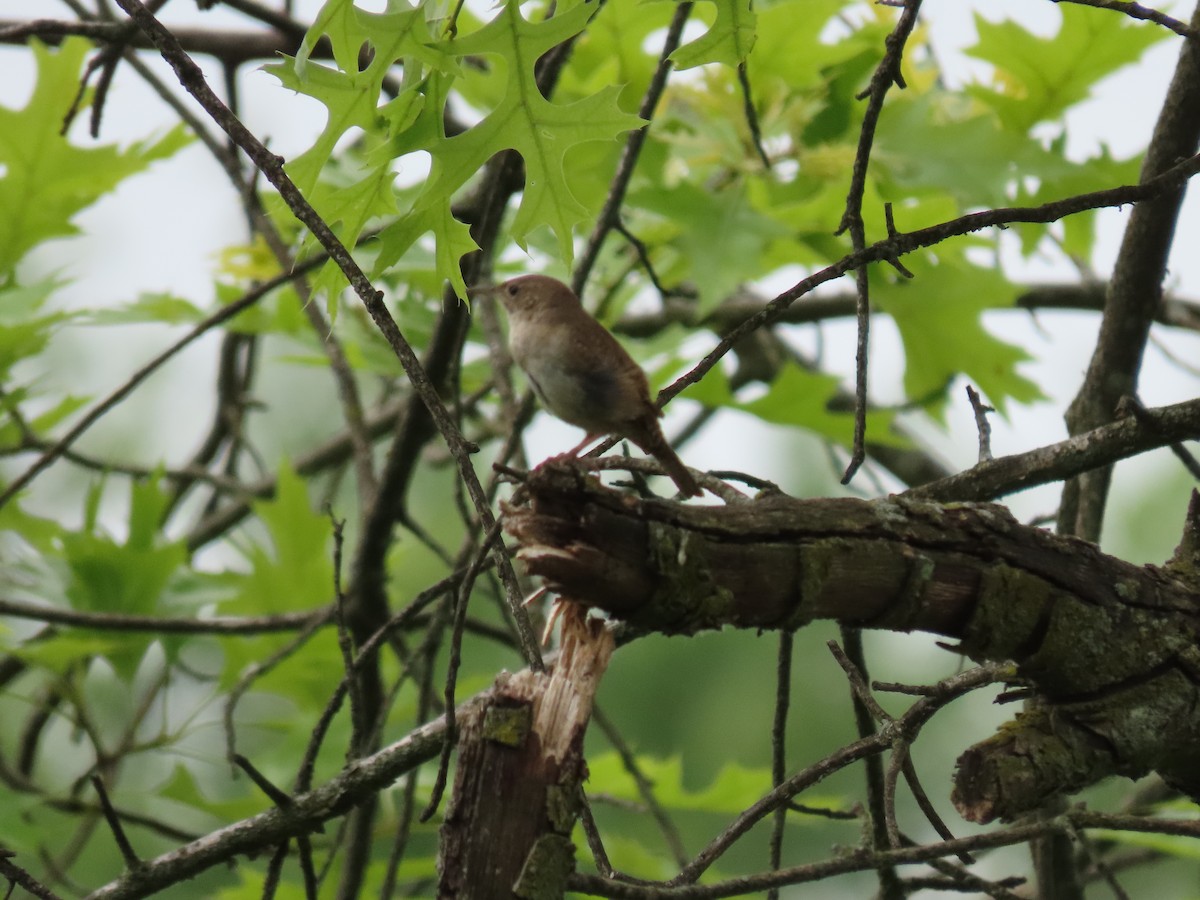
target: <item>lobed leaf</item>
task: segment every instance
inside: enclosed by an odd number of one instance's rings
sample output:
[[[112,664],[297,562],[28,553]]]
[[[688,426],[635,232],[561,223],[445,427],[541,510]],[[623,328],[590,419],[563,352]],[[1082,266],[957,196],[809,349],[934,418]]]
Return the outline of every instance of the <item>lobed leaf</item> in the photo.
[[[17,110],[0,106],[0,210],[0,278],[7,278],[19,260],[33,247],[51,238],[71,236],[78,232],[71,220],[80,211],[114,189],[124,179],[145,169],[151,162],[171,156],[192,140],[181,124],[159,139],[138,142],[124,149],[109,144],[87,149],[75,147],[60,134],[64,117],[77,91],[82,63],[91,45],[82,39],[68,38],[56,51],[35,40],[29,42],[37,65],[37,84],[27,105]]]

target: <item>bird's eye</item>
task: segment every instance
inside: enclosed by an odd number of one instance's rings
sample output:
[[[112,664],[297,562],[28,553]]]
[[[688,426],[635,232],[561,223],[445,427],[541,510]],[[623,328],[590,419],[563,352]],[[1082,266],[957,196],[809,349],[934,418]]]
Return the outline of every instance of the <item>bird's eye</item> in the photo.
[[[507,293],[510,297],[514,297],[518,294],[519,290],[518,286],[514,284],[508,284],[505,289]]]

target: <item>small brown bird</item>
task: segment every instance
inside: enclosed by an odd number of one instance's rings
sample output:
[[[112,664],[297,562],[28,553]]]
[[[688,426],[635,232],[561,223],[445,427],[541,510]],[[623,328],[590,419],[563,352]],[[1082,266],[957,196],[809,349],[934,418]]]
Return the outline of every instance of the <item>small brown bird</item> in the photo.
[[[658,460],[684,496],[699,496],[701,488],[666,441],[659,424],[660,410],[651,402],[646,374],[608,330],[584,309],[578,297],[566,284],[544,275],[524,275],[491,287],[472,290],[475,294],[492,294],[500,298],[509,316],[509,344],[514,359],[524,371],[541,402],[555,416],[586,431],[588,436],[572,453],[576,453],[598,437],[610,434],[628,439]]]

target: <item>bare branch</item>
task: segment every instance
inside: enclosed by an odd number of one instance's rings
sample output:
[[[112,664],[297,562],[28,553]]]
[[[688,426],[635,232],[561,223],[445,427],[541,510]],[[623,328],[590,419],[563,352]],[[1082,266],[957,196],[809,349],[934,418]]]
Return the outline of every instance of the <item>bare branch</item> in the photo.
[[[350,763],[342,773],[319,788],[293,797],[286,808],[274,807],[258,815],[232,824],[154,859],[91,893],[88,900],[123,900],[144,897],[239,855],[253,854],[294,836],[311,832],[327,821],[344,814],[352,807],[392,785],[398,777],[436,754],[441,744],[445,723],[439,719],[417,729],[406,737],[370,756]]]
[[[229,65],[238,66],[254,60],[275,58],[281,54],[295,55],[303,35],[303,29],[297,34],[290,35],[268,30],[237,30],[174,26],[172,31],[186,52],[212,56]],[[116,22],[76,21],[43,19],[27,21],[0,19],[0,44],[25,44],[32,36],[52,45],[60,44],[62,37],[78,35],[99,41],[110,41],[120,39],[125,25]],[[154,49],[154,45],[143,35],[137,34],[128,42],[132,48],[142,50]],[[313,58],[329,58],[331,54],[327,42],[321,42],[313,51]]]
[[[967,385],[966,390],[969,401],[973,411],[978,435],[978,462],[983,463],[993,459],[990,443],[991,433],[991,427],[987,417],[988,413],[995,412],[994,408],[988,406],[983,403],[978,392],[971,385]]]
[[[246,635],[297,631],[328,623],[332,614],[332,607],[324,607],[316,610],[257,617],[214,616],[205,618],[192,618],[157,616],[142,616],[111,613],[84,612],[22,601],[0,599],[0,615],[10,616],[52,624],[101,631],[118,631],[180,634]]]
[[[208,86],[202,71],[186,54],[172,35],[138,0],[116,0],[155,44],[176,73],[183,85],[276,188],[291,210],[321,244],[341,270],[392,348],[415,390],[421,398],[453,456],[484,529],[489,531],[496,520],[469,458],[475,448],[463,436],[385,304],[382,296],[326,223],[320,217],[284,171],[284,160],[269,151],[236,117]],[[494,557],[501,572],[509,572],[505,579],[510,607],[515,621],[522,626],[520,632],[522,650],[528,662],[537,669],[542,668],[540,653],[515,588],[516,578],[506,555],[499,549]],[[12,486],[0,498],[0,503],[13,494]]]
[[[1182,37],[1188,37],[1194,34],[1193,30],[1182,22],[1159,11],[1128,0],[1051,0],[1051,2],[1068,2],[1091,7],[1118,11],[1134,19],[1154,22],[1171,30]]]
[[[731,330],[697,365],[659,393],[659,402],[664,403],[699,381],[743,338],[753,330],[774,324],[793,303],[819,286],[870,263],[902,256],[924,247],[933,246],[949,238],[989,228],[1021,222],[1049,223],[1083,211],[1140,202],[1183,184],[1200,171],[1200,155],[1192,155],[1157,177],[1136,184],[1071,196],[1034,207],[997,208],[970,214],[935,225],[890,237],[847,255],[837,262],[810,275],[773,299],[764,307]]]
[[[1136,394],[1142,359],[1151,324],[1159,308],[1170,253],[1186,188],[1182,183],[1169,187],[1135,208],[1129,218],[1111,278],[1098,337],[1086,375],[1065,416],[1069,433],[1075,435],[1112,421],[1121,397]],[[1142,165],[1141,183],[1152,183],[1165,172],[1177,169],[1177,161],[1195,155],[1200,144],[1200,119],[1194,112],[1200,105],[1200,40],[1183,41],[1179,58]],[[1057,524],[1059,532],[1099,541],[1113,471],[1107,466],[1067,482],[1064,488]],[[1200,30],[1200,4],[1196,5],[1190,27]]]

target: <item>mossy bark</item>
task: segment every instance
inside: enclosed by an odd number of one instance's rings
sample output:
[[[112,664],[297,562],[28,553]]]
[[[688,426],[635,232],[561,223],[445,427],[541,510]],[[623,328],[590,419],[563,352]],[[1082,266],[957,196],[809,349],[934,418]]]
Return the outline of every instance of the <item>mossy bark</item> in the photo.
[[[569,838],[578,814],[586,768],[582,753],[583,737],[590,717],[594,693],[613,650],[612,635],[597,622],[587,622],[578,608],[564,615],[562,648],[550,673],[527,671],[500,675],[487,697],[465,715],[459,727],[457,775],[452,796],[441,831],[438,897],[460,900],[548,900],[563,896],[567,876],[574,870],[574,847]]]
[[[566,599],[599,608],[639,629],[681,634],[722,627],[795,629],[817,618],[897,631],[924,630],[959,640],[958,651],[980,660],[1012,660],[1037,691],[1037,704],[994,737],[968,750],[960,760],[954,798],[962,815],[976,821],[1018,817],[1050,797],[1072,792],[1113,773],[1135,777],[1154,771],[1195,798],[1200,795],[1200,599],[1186,542],[1168,567],[1137,566],[1104,554],[1093,544],[1020,524],[1004,507],[991,504],[943,504],[902,498],[797,500],[776,495],[724,506],[683,505],[610,491],[568,466],[547,466],[534,473],[527,484],[529,503],[507,511],[506,528],[518,541],[527,569]]]

